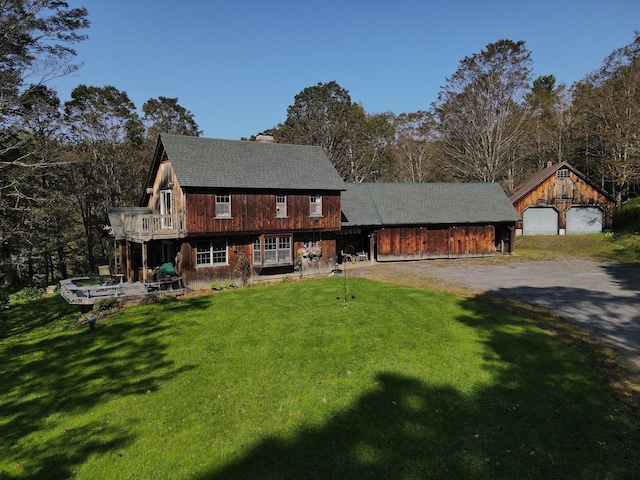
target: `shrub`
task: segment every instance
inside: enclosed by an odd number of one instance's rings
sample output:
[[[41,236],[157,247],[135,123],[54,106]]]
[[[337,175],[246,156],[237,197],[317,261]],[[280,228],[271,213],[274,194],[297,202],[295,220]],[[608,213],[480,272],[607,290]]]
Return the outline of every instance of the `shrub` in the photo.
[[[224,282],[211,282],[210,286],[211,290],[218,291],[226,290],[227,289],[237,288],[237,286],[234,281],[230,280],[228,280]]]
[[[242,285],[246,285],[251,277],[251,268],[249,260],[244,252],[239,252],[238,258],[234,272],[234,276],[240,279]]]
[[[613,227],[616,232],[633,232],[640,231],[640,201],[637,199],[631,199],[620,208],[613,211]]]
[[[99,311],[107,311],[118,307],[120,301],[116,298],[105,298],[105,299],[98,301],[94,306],[94,310]]]
[[[41,297],[45,292],[43,289],[35,287],[27,287],[12,295],[12,300],[17,302],[28,301],[36,299]]]

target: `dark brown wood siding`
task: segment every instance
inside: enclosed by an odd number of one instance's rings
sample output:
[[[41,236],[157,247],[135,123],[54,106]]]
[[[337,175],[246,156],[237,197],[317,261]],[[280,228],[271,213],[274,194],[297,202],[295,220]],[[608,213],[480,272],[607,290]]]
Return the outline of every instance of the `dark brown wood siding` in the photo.
[[[557,178],[557,172],[539,184],[528,193],[520,199],[514,202],[514,206],[518,213],[522,216],[525,210],[530,207],[549,205],[554,207],[559,211],[558,228],[562,229],[566,228],[566,211],[573,206],[596,206],[602,209],[604,216],[603,228],[610,229],[612,216],[613,202],[594,187],[586,182],[572,171],[569,171],[569,178]],[[522,220],[516,223],[516,228],[522,229]]]
[[[322,233],[324,234],[305,232],[301,233],[283,232],[277,235],[292,235],[292,256],[290,264],[273,266],[255,265],[253,261],[253,242],[258,238],[264,239],[265,235],[233,235],[222,237],[227,243],[228,264],[219,266],[196,266],[196,247],[198,241],[212,239],[202,237],[192,238],[182,243],[177,268],[179,274],[190,289],[208,288],[210,283],[231,280],[239,282],[238,268],[240,255],[242,251],[250,262],[252,278],[262,275],[284,274],[299,275],[295,271],[296,259],[306,242],[316,241],[322,252],[320,257],[311,259],[307,258],[302,259],[303,275],[326,272],[334,268],[336,257],[336,238],[334,233]]]
[[[314,217],[310,216],[310,193],[305,194],[281,192],[280,195],[286,195],[287,207],[286,217],[281,218],[276,215],[276,193],[271,192],[259,193],[231,193],[231,218],[215,218],[215,193],[193,192],[186,194],[187,230],[189,235],[201,235],[235,233],[275,233],[283,231],[339,231],[341,226],[340,192],[319,192],[322,196],[322,216]]]
[[[412,260],[492,255],[496,253],[496,238],[494,225],[470,225],[466,226],[399,227],[385,228],[377,231],[377,260],[382,261],[389,261]]]

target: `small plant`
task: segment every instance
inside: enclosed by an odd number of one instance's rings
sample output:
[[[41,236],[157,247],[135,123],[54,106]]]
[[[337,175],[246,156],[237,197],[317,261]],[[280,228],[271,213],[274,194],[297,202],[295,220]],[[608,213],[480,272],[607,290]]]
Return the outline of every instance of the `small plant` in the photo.
[[[29,286],[19,291],[12,295],[12,300],[18,302],[34,300],[40,298],[45,292],[43,289],[31,286]]]
[[[239,252],[238,258],[234,272],[234,276],[240,279],[243,286],[247,284],[251,276],[251,268],[249,260],[244,252]]]
[[[119,300],[116,298],[106,298],[99,301],[94,305],[94,310],[103,312],[118,308],[119,304]]]
[[[237,288],[237,286],[233,280],[228,280],[224,282],[221,282],[217,281],[211,282],[210,286],[211,290],[216,291],[220,291],[228,289]]]
[[[0,287],[0,308],[4,308],[8,306],[9,300],[9,296],[5,289],[2,287]]]
[[[300,278],[304,277],[303,276],[303,256],[300,252],[296,257],[295,268],[294,266],[294,271],[299,272]]]
[[[292,277],[290,275],[286,275],[282,278],[281,282],[284,283],[290,283],[292,281]]]
[[[155,294],[148,295],[143,298],[140,303],[143,305],[153,304],[158,302],[160,300],[160,296],[161,295],[153,293]]]

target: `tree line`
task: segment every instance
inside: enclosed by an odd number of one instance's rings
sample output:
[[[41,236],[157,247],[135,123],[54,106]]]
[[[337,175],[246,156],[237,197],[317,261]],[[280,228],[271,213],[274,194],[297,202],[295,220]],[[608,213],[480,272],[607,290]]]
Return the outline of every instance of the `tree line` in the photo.
[[[611,53],[600,68],[572,86],[557,84],[553,74],[532,79],[532,58],[523,41],[500,40],[461,60],[456,71],[447,79],[429,110],[404,113],[368,113],[362,105],[352,101],[349,92],[334,81],[309,86],[296,95],[283,122],[265,131],[281,143],[320,145],[346,181],[359,182],[499,182],[508,194],[533,172],[552,162],[568,160],[621,201],[637,193],[640,174],[638,123],[640,116],[640,34],[636,33],[634,42]],[[199,136],[201,132],[193,114],[171,97],[151,98],[142,105],[141,115],[126,93],[113,86],[76,86],[69,101],[61,102],[56,92],[47,86],[51,80],[80,69],[74,47],[85,39],[90,23],[87,10],[56,0],[17,0],[0,3],[0,162],[0,255],[3,265],[0,278],[5,289],[27,284],[46,284],[67,276],[93,272],[109,258],[110,243],[103,233],[107,207],[138,205],[159,132]]]

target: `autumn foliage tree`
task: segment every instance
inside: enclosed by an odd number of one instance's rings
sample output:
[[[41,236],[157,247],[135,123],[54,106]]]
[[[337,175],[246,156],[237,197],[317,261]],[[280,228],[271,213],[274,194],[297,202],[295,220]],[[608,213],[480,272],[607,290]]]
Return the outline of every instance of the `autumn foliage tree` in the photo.
[[[532,61],[523,41],[500,40],[487,46],[478,53],[462,59],[455,73],[447,79],[433,106],[443,163],[457,180],[491,182],[509,180],[509,165],[522,161],[527,154],[522,149],[532,114],[523,102],[529,88]]]
[[[632,184],[637,184],[640,180],[640,32],[637,32],[634,41],[628,45],[612,52],[605,60],[602,67],[586,77],[584,81],[576,83],[574,90],[574,106],[582,139],[582,148],[585,162],[594,162],[598,171],[614,192],[619,205]]]

